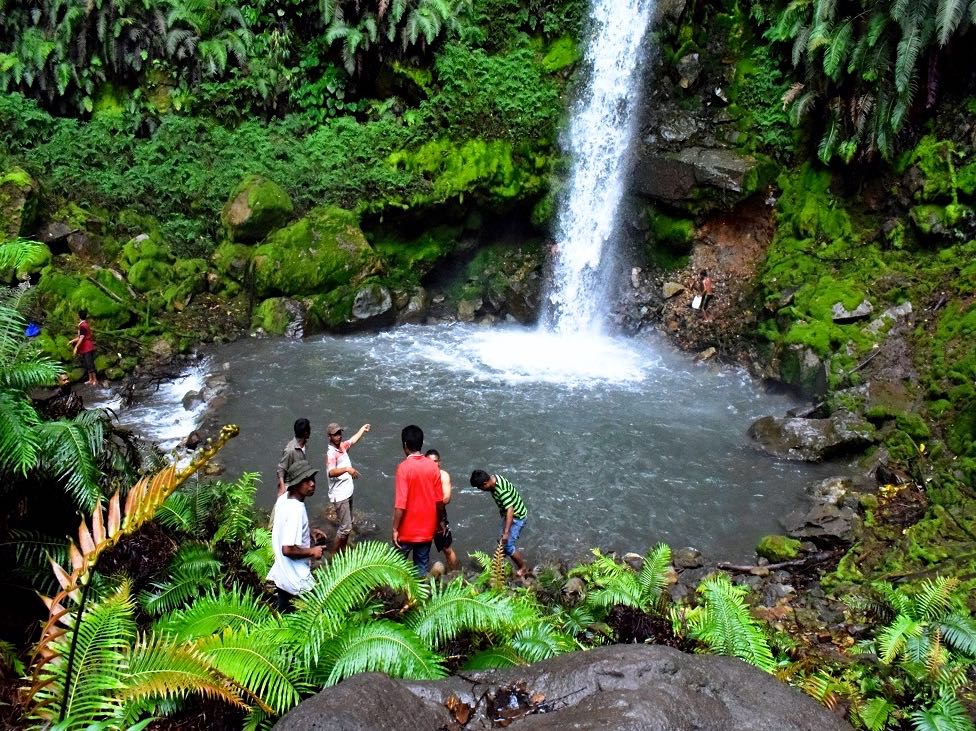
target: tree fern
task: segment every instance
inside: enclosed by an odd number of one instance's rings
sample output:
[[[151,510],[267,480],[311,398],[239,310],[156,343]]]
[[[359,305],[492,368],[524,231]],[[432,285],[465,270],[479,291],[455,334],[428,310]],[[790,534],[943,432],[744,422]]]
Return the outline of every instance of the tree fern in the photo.
[[[491,593],[478,593],[475,588],[464,581],[463,576],[444,586],[440,586],[434,579],[429,580],[430,597],[422,603],[405,618],[405,624],[430,647],[435,649],[464,632],[498,632],[512,621],[511,603],[506,597]]]
[[[369,624],[351,627],[333,640],[324,650],[320,665],[316,668],[314,678],[328,685],[332,685],[351,675],[363,672],[379,671],[394,677],[406,677],[416,679],[436,679],[446,675],[442,665],[443,658],[431,651],[423,641],[407,627],[385,620],[378,620]]]

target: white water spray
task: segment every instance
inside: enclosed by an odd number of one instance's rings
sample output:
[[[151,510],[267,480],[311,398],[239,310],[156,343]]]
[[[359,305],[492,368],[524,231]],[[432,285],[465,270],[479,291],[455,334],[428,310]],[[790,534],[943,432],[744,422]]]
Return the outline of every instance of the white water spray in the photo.
[[[585,89],[572,110],[568,141],[573,167],[568,192],[563,199],[558,218],[553,280],[550,284],[549,311],[543,321],[557,333],[600,332],[608,304],[607,290],[612,266],[612,256],[609,245],[615,233],[617,214],[625,186],[625,177],[629,169],[629,152],[636,124],[636,109],[639,99],[639,70],[643,59],[642,44],[656,0],[594,0],[590,15],[593,28],[586,55],[590,75]]]

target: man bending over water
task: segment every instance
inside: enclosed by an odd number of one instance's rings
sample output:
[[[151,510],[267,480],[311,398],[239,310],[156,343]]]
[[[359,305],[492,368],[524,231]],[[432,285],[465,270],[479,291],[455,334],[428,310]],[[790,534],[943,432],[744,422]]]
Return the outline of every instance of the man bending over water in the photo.
[[[521,578],[526,576],[527,572],[526,564],[516,544],[527,517],[527,510],[519,493],[512,483],[500,475],[490,475],[482,470],[474,470],[471,475],[470,482],[471,486],[491,493],[500,513],[502,519],[500,540],[504,543],[505,553],[517,567],[516,575]]]

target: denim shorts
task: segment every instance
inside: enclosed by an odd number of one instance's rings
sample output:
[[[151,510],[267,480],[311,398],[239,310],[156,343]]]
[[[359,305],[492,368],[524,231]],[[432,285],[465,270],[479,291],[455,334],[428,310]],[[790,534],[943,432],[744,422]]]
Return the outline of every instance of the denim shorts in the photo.
[[[508,540],[505,546],[505,554],[509,556],[518,551],[516,544],[522,529],[525,523],[525,519],[514,518],[510,528]],[[505,522],[505,518],[503,515],[501,522],[500,535],[504,532]]]

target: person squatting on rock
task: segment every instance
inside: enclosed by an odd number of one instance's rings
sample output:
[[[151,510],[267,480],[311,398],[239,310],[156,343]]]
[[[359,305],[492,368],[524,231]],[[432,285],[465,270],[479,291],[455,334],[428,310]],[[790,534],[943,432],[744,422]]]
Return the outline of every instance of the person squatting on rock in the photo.
[[[293,601],[297,595],[312,588],[314,581],[311,574],[311,559],[322,559],[323,547],[311,545],[313,537],[316,541],[325,540],[325,534],[317,529],[310,531],[305,499],[315,493],[317,471],[305,459],[293,462],[286,475],[286,492],[278,497],[274,509],[272,532],[274,563],[266,579],[275,583],[277,605],[280,612],[289,612],[293,610]]]
[[[326,458],[327,474],[329,478],[329,498],[335,508],[338,522],[336,538],[330,554],[333,557],[346,547],[352,528],[352,518],[354,482],[359,476],[359,471],[352,467],[348,452],[371,428],[369,423],[364,424],[349,440],[342,441],[344,428],[334,421],[327,426],[327,433],[329,441]]]
[[[434,536],[434,543],[437,550],[443,553],[449,571],[457,570],[460,565],[453,547],[453,537],[445,511],[445,529],[443,533],[437,532]],[[430,459],[439,466],[443,500],[445,506],[450,503],[452,492],[452,486],[450,474],[442,468],[440,453],[435,449],[428,449],[424,455]]]
[[[502,519],[500,539],[504,544],[504,550],[517,568],[516,575],[525,578],[527,571],[526,564],[521,553],[516,545],[527,516],[527,510],[519,493],[512,483],[500,475],[489,475],[485,470],[476,470],[471,473],[470,482],[471,486],[491,493]]]
[[[405,458],[398,466],[395,475],[395,495],[392,530],[392,543],[406,557],[412,556],[414,565],[421,576],[428,573],[431,541],[436,533],[444,533],[447,528],[439,466],[422,454],[423,440],[423,430],[415,425],[407,425],[401,432],[402,446]]]
[[[276,470],[277,476],[277,493],[279,497],[286,491],[285,476],[292,465],[297,462],[303,460],[307,461],[306,446],[311,433],[309,420],[305,418],[299,418],[294,423],[294,438],[288,442],[284,448]]]
[[[699,284],[701,291],[701,298],[700,309],[704,311],[714,294],[714,284],[713,280],[705,269],[701,269],[699,277]]]
[[[98,386],[94,357],[95,345],[90,326],[87,320],[88,314],[85,309],[79,309],[78,335],[69,341],[69,345],[73,346],[73,355],[80,355],[82,367],[87,375],[86,385]]]

